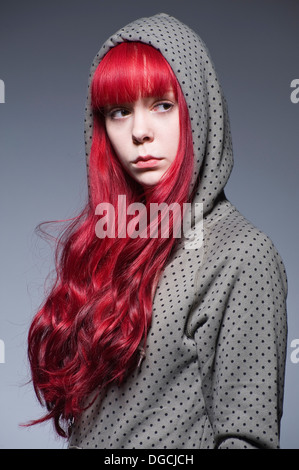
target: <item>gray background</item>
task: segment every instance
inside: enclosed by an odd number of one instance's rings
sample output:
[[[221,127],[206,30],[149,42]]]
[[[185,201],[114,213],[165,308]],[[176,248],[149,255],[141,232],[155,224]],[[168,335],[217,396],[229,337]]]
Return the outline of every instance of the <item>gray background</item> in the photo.
[[[299,105],[290,102],[291,81],[299,77],[299,2],[295,0],[165,0],[141,2],[133,0],[16,1],[0,1],[0,77],[5,83],[5,104],[0,104],[1,200],[1,298],[0,338],[5,342],[5,363],[0,364],[0,448],[60,448],[65,445],[62,440],[55,437],[51,423],[31,428],[20,428],[19,423],[41,416],[41,409],[30,386],[26,354],[26,337],[31,318],[43,298],[44,280],[52,264],[51,247],[37,238],[33,230],[40,221],[63,219],[73,216],[83,204],[86,194],[83,126],[85,101],[89,68],[94,56],[107,37],[132,20],[162,12],[176,16],[195,30],[208,45],[228,101],[234,146],[235,166],[226,192],[228,197],[246,217],[271,237],[285,262],[289,281],[288,311],[289,331],[285,397],[281,439],[282,448],[299,448],[299,364],[291,363],[291,340],[299,338],[298,239],[298,139]]]

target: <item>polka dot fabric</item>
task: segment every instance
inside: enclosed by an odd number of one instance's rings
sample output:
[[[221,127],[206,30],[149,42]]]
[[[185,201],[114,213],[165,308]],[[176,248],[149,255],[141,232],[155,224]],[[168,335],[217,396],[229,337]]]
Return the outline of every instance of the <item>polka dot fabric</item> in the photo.
[[[113,386],[101,394],[73,425],[69,444],[71,448],[139,449],[215,449],[278,448],[280,419],[282,411],[286,342],[286,303],[287,283],[283,263],[271,240],[244,218],[225,197],[223,190],[231,171],[233,162],[228,118],[225,103],[215,71],[205,46],[195,33],[176,19],[163,13],[150,18],[143,18],[122,29],[108,40],[97,55],[91,69],[91,77],[98,63],[109,48],[124,40],[138,40],[148,43],[161,50],[178,77],[185,95],[191,120],[196,164],[193,182],[197,190],[194,202],[204,203],[204,244],[194,250],[181,243],[161,276],[154,299],[152,324],[148,338],[145,357],[140,366],[121,387]],[[89,97],[86,112],[86,143],[87,165],[91,139],[92,125]]]

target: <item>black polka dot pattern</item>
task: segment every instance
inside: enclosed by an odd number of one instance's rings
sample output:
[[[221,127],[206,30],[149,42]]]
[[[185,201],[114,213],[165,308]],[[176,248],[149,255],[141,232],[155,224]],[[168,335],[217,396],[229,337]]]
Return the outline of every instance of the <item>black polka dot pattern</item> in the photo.
[[[283,263],[271,240],[244,218],[224,196],[223,189],[231,172],[233,161],[228,118],[224,98],[213,66],[205,46],[195,33],[176,19],[163,13],[150,18],[143,18],[122,29],[108,40],[97,55],[91,69],[91,77],[100,60],[109,48],[124,40],[143,41],[161,50],[179,79],[189,108],[196,162],[193,184],[198,186],[194,202],[202,202],[204,206],[204,244],[192,250],[182,242],[162,274],[154,299],[153,319],[147,342],[146,355],[140,366],[121,387],[113,386],[104,392],[73,425],[69,446],[77,448],[103,448],[108,449],[139,448],[148,449],[279,448],[279,426],[282,410],[286,341],[286,315],[285,310],[287,283]],[[87,164],[91,141],[92,123],[88,97],[86,119],[86,142]]]

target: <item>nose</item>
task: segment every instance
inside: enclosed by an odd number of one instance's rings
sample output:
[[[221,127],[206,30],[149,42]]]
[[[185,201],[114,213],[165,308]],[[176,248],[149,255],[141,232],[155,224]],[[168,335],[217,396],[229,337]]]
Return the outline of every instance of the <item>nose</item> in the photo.
[[[149,114],[144,110],[136,110],[134,114],[133,122],[132,127],[132,139],[134,144],[139,145],[147,142],[151,142],[154,138],[154,134]]]

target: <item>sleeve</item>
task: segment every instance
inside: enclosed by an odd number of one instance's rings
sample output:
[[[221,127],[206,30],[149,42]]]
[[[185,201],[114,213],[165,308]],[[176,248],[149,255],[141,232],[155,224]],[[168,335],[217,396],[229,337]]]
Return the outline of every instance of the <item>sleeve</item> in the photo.
[[[284,267],[280,257],[270,239],[265,239],[258,247],[245,250],[237,256],[225,259],[220,271],[213,274],[203,287],[204,295],[197,305],[197,327],[194,331],[194,336],[197,346],[202,389],[209,418],[214,435],[215,449],[267,449],[279,448],[279,432],[282,413],[287,334],[286,308],[287,282]]]

